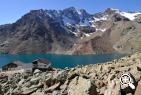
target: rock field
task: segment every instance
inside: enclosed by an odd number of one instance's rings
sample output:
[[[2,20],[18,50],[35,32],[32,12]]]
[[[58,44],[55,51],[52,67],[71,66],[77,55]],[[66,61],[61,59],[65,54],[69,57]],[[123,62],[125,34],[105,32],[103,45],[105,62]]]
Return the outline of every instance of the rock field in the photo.
[[[61,70],[62,69],[57,69],[53,68],[53,70],[49,71],[43,72],[37,69],[32,73],[25,73],[23,74],[17,73],[13,75],[0,78],[0,95],[141,95],[141,53],[137,53],[132,55],[124,57],[120,59],[114,60],[113,61],[102,64],[89,65],[85,66],[78,66],[74,68]],[[128,73],[131,75],[134,86],[135,85],[136,89],[134,90],[127,86],[120,84],[120,76],[124,73]]]

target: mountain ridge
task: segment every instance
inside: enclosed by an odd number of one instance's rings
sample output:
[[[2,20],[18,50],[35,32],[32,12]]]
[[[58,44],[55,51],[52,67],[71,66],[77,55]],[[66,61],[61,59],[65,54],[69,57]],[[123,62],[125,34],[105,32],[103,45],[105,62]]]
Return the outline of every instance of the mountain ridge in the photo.
[[[116,9],[113,9],[109,8],[102,12],[95,14],[90,14],[86,11],[83,9],[79,9],[79,10],[73,7],[72,7],[61,10],[42,10],[44,9],[37,10],[33,10],[23,16],[13,24],[1,25],[0,28],[0,52],[4,53],[13,54],[20,54],[27,53],[25,54],[38,53],[46,53],[69,54],[96,54],[111,53],[116,51],[118,52],[122,52],[122,49],[116,48],[123,46],[127,43],[127,39],[133,35],[127,35],[125,33],[127,33],[131,31],[135,32],[136,36],[140,35],[140,32],[137,32],[140,30],[141,14],[141,13],[137,12],[138,13],[129,13],[120,11]],[[141,46],[137,45],[133,46],[133,51],[134,53],[134,47],[136,47],[135,51],[141,51],[137,49]],[[124,24],[128,26],[125,29],[121,26],[124,25]],[[121,39],[125,40],[122,44],[124,45],[120,45],[122,40]],[[131,53],[129,49],[128,48],[126,53]],[[124,31],[125,36],[121,35]],[[90,45],[86,48],[87,43]],[[117,28],[121,27],[121,29]],[[132,27],[134,28],[136,29],[132,29]],[[136,30],[138,31],[133,31]],[[137,40],[139,39],[138,37]],[[135,38],[134,41],[136,40]],[[132,39],[131,42],[132,44]]]

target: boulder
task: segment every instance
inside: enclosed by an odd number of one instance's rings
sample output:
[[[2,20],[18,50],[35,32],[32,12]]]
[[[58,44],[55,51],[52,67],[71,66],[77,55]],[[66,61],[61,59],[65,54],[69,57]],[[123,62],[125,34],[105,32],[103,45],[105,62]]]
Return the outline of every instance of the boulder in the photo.
[[[18,85],[22,85],[25,81],[26,80],[22,79],[18,82]]]
[[[95,83],[98,89],[99,88],[100,88],[104,86],[105,85],[103,81],[101,80],[97,80]]]
[[[2,86],[0,84],[0,94],[3,95],[4,94],[2,90]]]
[[[135,94],[133,95],[141,95],[141,81],[139,81],[137,86],[136,89]]]
[[[31,94],[29,95],[45,95],[44,92],[39,92],[37,91]]]
[[[32,85],[29,89],[28,87],[24,87],[23,86],[21,95],[29,95],[37,91],[38,89],[43,87],[43,84],[38,83],[40,84],[36,85]]]
[[[110,78],[111,82],[116,76],[113,74],[111,74],[109,78]]]
[[[89,79],[85,79],[81,77],[76,76],[78,77],[76,77],[72,80],[68,86],[68,95],[97,95],[96,87],[93,82]]]
[[[134,95],[131,93],[127,93],[129,94],[125,94],[128,95]],[[138,95],[140,95],[139,93]]]
[[[39,89],[37,90],[31,94],[29,95],[45,95],[42,89]]]
[[[63,82],[67,79],[67,71],[59,71],[58,73],[53,75],[53,79],[57,79],[55,80]]]
[[[53,79],[49,78],[43,81],[44,89],[48,88],[51,84],[52,80]]]
[[[28,82],[26,83],[29,83],[30,86],[35,85],[37,85],[39,83],[40,79],[39,77],[32,77],[32,79]]]
[[[21,90],[21,86],[19,86],[12,91],[12,95],[19,95],[22,91]]]
[[[104,95],[104,93],[106,90],[107,89],[105,85],[104,87],[101,88],[99,93],[101,94],[99,95]]]
[[[140,71],[141,71],[141,64],[140,64],[137,66],[137,70]]]
[[[72,73],[69,73],[68,78],[68,80],[71,80],[77,76],[79,76],[79,74],[74,72],[70,72]]]
[[[32,74],[37,74],[43,72],[38,69],[35,69],[34,73]]]
[[[39,88],[27,88],[23,89],[23,91],[21,93],[21,95],[29,95],[35,92],[37,92],[35,91]]]
[[[52,92],[52,95],[62,95],[60,91],[56,90]]]
[[[55,84],[52,86],[46,89],[45,88],[45,93],[53,92],[55,90],[60,86],[60,83],[56,83],[58,84]]]
[[[117,82],[117,83],[114,81],[109,81],[107,88],[107,90],[105,90],[104,95],[121,95],[120,88],[120,83]]]
[[[89,77],[92,79],[96,79],[97,75],[96,77],[97,74],[96,73],[92,73],[88,75],[90,76]]]
[[[65,92],[68,86],[69,82],[69,80],[66,80],[64,84],[60,86],[61,91],[64,92]]]

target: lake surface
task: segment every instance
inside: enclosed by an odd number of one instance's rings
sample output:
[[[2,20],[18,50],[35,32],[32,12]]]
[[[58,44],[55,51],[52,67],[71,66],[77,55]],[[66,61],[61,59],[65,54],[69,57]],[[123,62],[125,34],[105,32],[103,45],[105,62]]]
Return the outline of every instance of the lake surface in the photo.
[[[81,55],[83,56],[79,55],[62,55],[46,54],[35,54],[31,55],[0,55],[0,67],[1,67],[6,64],[11,62],[16,61],[18,60],[26,63],[30,63],[34,60],[39,58],[43,58],[47,59],[52,62],[52,66],[56,68],[60,68],[62,69],[66,67],[67,67],[71,68],[76,66],[79,65],[85,65],[92,64],[101,63],[113,60],[113,59],[117,59],[123,56],[124,55],[118,54],[111,54],[95,55]]]

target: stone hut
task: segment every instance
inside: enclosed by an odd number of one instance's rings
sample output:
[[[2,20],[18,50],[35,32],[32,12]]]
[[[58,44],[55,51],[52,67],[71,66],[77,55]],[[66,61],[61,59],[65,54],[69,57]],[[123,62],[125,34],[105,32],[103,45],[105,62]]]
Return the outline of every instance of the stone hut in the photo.
[[[23,68],[24,68],[24,63],[23,63],[19,61],[14,61],[16,62],[12,62],[3,66],[2,69],[2,71],[6,71],[19,70]]]
[[[36,69],[38,69],[42,71],[51,70],[52,69],[51,66],[51,62],[46,59],[38,59],[36,60],[35,60],[32,62],[33,66],[33,71]]]
[[[45,59],[39,59],[35,60],[31,63],[26,63],[28,64],[19,61],[15,61],[7,64],[3,66],[0,72],[5,72],[9,71],[12,72],[10,71],[15,72],[32,72],[36,69],[38,69],[42,71],[51,70],[52,70],[51,66],[51,62]]]

